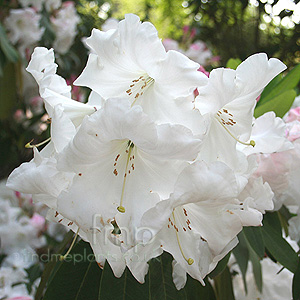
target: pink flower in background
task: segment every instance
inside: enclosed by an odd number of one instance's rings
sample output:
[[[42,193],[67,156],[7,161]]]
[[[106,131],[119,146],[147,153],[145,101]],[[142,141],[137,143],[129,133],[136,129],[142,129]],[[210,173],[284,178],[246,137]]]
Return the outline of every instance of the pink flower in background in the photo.
[[[179,43],[176,41],[172,39],[168,38],[166,39],[164,39],[163,42],[162,42],[166,50],[166,51],[173,50],[179,51]]]
[[[37,213],[34,213],[30,220],[31,225],[37,229],[37,230],[42,231],[44,229],[45,225],[45,218]]]
[[[193,39],[195,37],[196,33],[196,29],[194,28],[192,28],[190,35],[190,39]]]
[[[300,107],[298,107],[291,109],[288,113],[288,114],[286,118],[286,122],[291,122],[296,120],[300,121]]]
[[[35,97],[30,98],[29,103],[31,109],[34,114],[39,114],[43,113],[44,109],[43,107],[44,107],[43,99],[39,96],[35,96]]]
[[[300,122],[298,121],[292,121],[294,122],[287,123],[286,131],[286,135],[289,141],[293,142],[294,141],[300,138]]]
[[[5,300],[33,300],[33,298],[28,296],[16,296],[18,297],[8,298]]]
[[[20,123],[24,120],[25,116],[24,112],[20,109],[17,109],[14,114],[14,116],[13,116],[16,122],[19,123]]]
[[[184,35],[185,34],[187,34],[190,28],[188,25],[185,25],[183,28]]]

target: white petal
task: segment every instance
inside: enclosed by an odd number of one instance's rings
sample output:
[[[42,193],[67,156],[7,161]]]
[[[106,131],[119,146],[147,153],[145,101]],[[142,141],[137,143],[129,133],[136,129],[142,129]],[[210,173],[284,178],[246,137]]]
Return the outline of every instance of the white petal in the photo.
[[[181,266],[181,265],[174,260],[173,259],[172,265],[173,269],[172,273],[173,281],[177,289],[178,290],[182,289],[185,285],[186,284],[187,276],[186,272]]]
[[[28,67],[25,69],[30,73],[31,73],[35,80],[39,83],[46,73],[55,74],[56,72],[57,66],[54,62],[54,54],[53,49],[48,50],[47,48],[41,47],[36,47],[33,52]]]
[[[64,112],[62,106],[63,105],[56,105],[54,108],[53,117],[52,115],[51,132],[51,138],[54,145],[55,149],[57,152],[61,152],[68,143],[74,136],[76,132],[75,126],[74,125]]]
[[[246,146],[241,147],[244,153],[248,155],[255,153],[269,153],[285,151],[293,148],[292,143],[287,140],[285,136],[286,132],[286,127],[284,123],[281,118],[276,117],[274,112],[268,112],[256,119],[252,128],[251,139],[255,140],[255,147],[250,146]],[[240,138],[243,139],[243,137]]]
[[[160,90],[162,94],[170,95],[171,98],[185,97],[195,90],[195,88],[206,85],[208,78],[202,72],[198,72],[199,65],[196,63],[190,60],[184,55],[174,50],[169,50],[167,56],[165,60],[159,62],[160,66],[159,71],[159,76],[148,74],[156,80],[157,84],[156,88]]]
[[[254,93],[255,98],[259,95],[264,87],[277,75],[286,69],[286,67],[279,59],[273,58],[268,59],[267,55],[264,53],[258,53],[260,54],[255,54],[249,57],[237,67],[236,72],[236,84],[241,94],[250,94]]]
[[[53,157],[48,159],[44,159],[38,164],[36,164],[34,159],[28,163],[24,163],[19,167],[12,172],[9,177],[7,182],[7,186],[12,189],[25,193],[36,194],[47,194],[52,196],[57,197],[61,190],[67,187],[70,181],[70,175],[63,172],[59,172],[56,168],[56,161]],[[38,149],[34,148],[35,157],[39,155]]]
[[[76,101],[62,95],[47,88],[43,96],[45,103],[46,109],[51,118],[53,114],[54,107],[60,103],[63,108],[64,112],[77,128],[81,124],[84,117],[93,113],[97,110],[97,107],[93,105],[93,106]]]

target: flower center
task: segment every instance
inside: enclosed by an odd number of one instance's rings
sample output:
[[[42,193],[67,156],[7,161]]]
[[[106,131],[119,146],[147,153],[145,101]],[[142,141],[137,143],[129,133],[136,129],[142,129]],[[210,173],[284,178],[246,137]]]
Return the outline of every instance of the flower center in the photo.
[[[232,138],[233,138],[238,142],[244,145],[250,146],[250,144],[253,148],[255,146],[255,142],[254,140],[250,140],[249,144],[240,140],[232,133],[228,127],[230,126],[232,127],[236,126],[237,122],[234,120],[234,116],[226,109],[222,108],[224,109],[218,111],[215,115],[215,117],[217,120]]]
[[[133,96],[134,98],[134,100],[132,104],[133,105],[139,97],[143,95],[143,94],[146,90],[148,88],[154,83],[154,79],[149,76],[150,75],[145,74],[136,79],[132,80],[128,90],[126,90],[126,92],[128,95],[129,96]]]

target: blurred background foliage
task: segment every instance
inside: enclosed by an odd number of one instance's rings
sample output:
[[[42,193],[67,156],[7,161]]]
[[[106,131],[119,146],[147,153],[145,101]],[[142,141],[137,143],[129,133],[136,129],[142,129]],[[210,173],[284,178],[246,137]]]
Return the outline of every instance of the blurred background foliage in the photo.
[[[78,0],[62,2],[73,2],[80,20],[77,26],[75,39],[67,53],[56,53],[56,61],[59,67],[58,74],[67,79],[76,78],[84,68],[88,55],[88,50],[82,41],[90,35],[92,28],[100,28],[108,18],[123,19],[125,13],[134,13],[140,16],[141,20],[152,22],[157,28],[160,38],[164,39],[169,38],[179,41],[181,46],[190,44],[196,40],[203,40],[214,55],[220,57],[219,62],[205,67],[209,71],[216,66],[226,66],[227,61],[231,58],[243,60],[253,53],[264,52],[270,57],[277,57],[287,64],[290,69],[300,62],[300,0],[132,0]],[[49,128],[37,133],[36,124],[44,116],[44,111],[33,115],[28,114],[28,106],[26,102],[29,94],[23,89],[22,74],[29,61],[29,57],[25,58],[18,52],[18,45],[14,45],[8,40],[4,21],[11,9],[22,8],[17,0],[0,0],[0,178],[4,178],[19,164],[30,159],[32,155],[32,150],[23,148],[25,144],[33,138],[35,143],[45,139],[49,136]],[[48,12],[44,6],[40,13],[42,17],[39,24],[45,28],[41,40],[35,45],[51,48],[56,35],[51,24],[51,18],[56,15],[56,10]],[[16,122],[15,113],[20,109],[26,117],[26,122]],[[189,32],[193,31],[193,41],[186,37],[183,28],[188,28]],[[86,100],[89,91],[83,91]],[[42,123],[47,126],[47,120],[43,119]]]
[[[225,65],[229,58],[237,58],[244,59],[254,53],[265,51],[269,56],[278,57],[291,67],[300,62],[300,5],[299,0],[262,0],[258,1],[254,0],[189,0],[185,1],[177,0],[111,0],[111,16],[117,18],[122,18],[124,14],[130,12],[138,14],[142,20],[150,20],[157,28],[161,38],[169,38],[178,39],[183,35],[182,28],[186,25],[197,28],[197,33],[196,38],[205,41],[208,45],[214,49],[216,55],[220,55],[222,64]]]

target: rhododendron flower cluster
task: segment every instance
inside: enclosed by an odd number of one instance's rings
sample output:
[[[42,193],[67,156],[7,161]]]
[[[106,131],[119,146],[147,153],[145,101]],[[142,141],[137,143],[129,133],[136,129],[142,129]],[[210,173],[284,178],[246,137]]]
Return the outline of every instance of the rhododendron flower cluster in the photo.
[[[75,8],[74,2],[70,1],[67,1],[63,3],[59,0],[41,1],[31,0],[21,0],[19,1],[23,8],[15,9],[11,9],[5,20],[5,25],[8,32],[8,37],[13,45],[17,46],[20,52],[23,57],[28,54],[27,52],[31,53],[32,47],[38,44],[42,37],[46,28],[41,23],[42,16],[41,12],[43,5],[44,5],[50,17],[50,22],[53,28],[55,35],[53,46],[56,51],[61,54],[65,54],[70,48],[74,41],[74,39],[77,33],[76,28],[80,20]]]
[[[208,77],[198,70],[200,66],[181,53],[173,50],[166,51],[153,25],[148,22],[141,23],[137,15],[129,14],[119,23],[117,28],[105,32],[95,29],[86,42],[91,51],[86,67],[74,84],[90,88],[91,93],[86,104],[72,100],[70,90],[63,78],[56,74],[53,49],[36,48],[27,69],[34,77],[39,85],[40,92],[51,120],[51,137],[47,140],[48,144],[40,151],[37,145],[33,145],[34,158],[13,171],[8,180],[8,187],[27,193],[32,193],[34,201],[43,203],[49,207],[48,218],[66,226],[90,243],[99,266],[103,266],[107,260],[116,276],[120,277],[127,266],[138,281],[143,282],[148,270],[148,261],[166,251],[173,255],[173,279],[178,290],[185,285],[187,274],[203,283],[203,279],[238,242],[237,235],[244,226],[261,226],[264,212],[273,209],[273,193],[268,183],[256,174],[257,166],[255,153],[271,153],[289,149],[292,145],[285,136],[284,122],[273,114],[267,114],[255,120],[253,116],[256,99],[270,80],[286,68],[283,63],[262,53],[253,55],[247,59],[235,70],[221,68],[213,70]],[[197,88],[199,94],[195,99],[193,91]]]
[[[5,20],[5,25],[8,31],[8,36],[13,45],[17,45],[21,53],[25,53],[26,48],[30,47],[38,42],[41,38],[45,29],[44,28],[40,28],[39,24],[41,19],[41,15],[39,15],[32,7],[28,7],[23,9],[12,9],[9,16]]]
[[[0,253],[1,257],[0,270],[0,295],[1,299],[28,300],[34,299],[34,294],[37,286],[41,278],[31,278],[28,271],[33,268],[37,275],[42,268],[40,264],[38,253],[46,246],[46,236],[53,238],[53,241],[58,241],[61,236],[65,231],[63,226],[56,223],[52,223],[46,224],[45,216],[47,212],[45,206],[41,203],[32,204],[31,195],[24,194],[12,191],[6,187],[4,182],[0,181],[0,234],[1,246]],[[31,286],[31,290],[28,290],[28,286]]]

